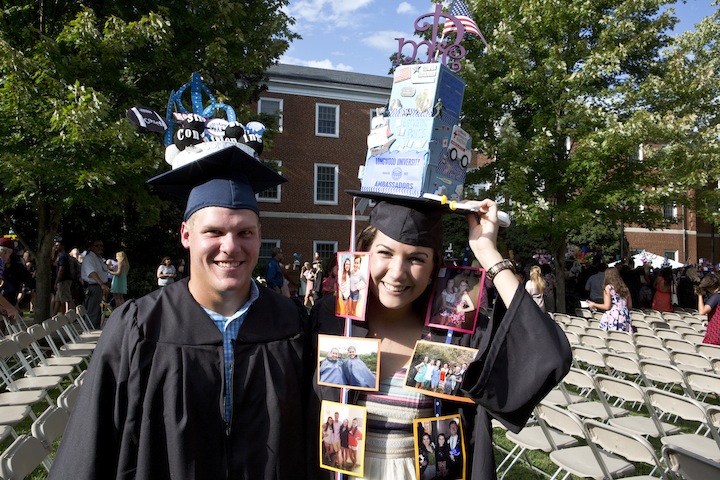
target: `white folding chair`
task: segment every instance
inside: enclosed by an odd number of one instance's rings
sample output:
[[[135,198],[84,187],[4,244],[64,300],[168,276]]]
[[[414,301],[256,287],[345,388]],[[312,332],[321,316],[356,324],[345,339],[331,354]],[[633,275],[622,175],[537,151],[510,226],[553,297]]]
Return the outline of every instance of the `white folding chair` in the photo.
[[[575,368],[571,368],[562,381],[565,385],[571,385],[587,396],[587,401],[567,405],[567,410],[583,418],[597,418],[604,421],[610,418],[621,417],[630,414],[626,409],[609,405],[604,396],[596,390],[596,386],[592,376],[586,371]]]
[[[52,353],[52,349],[50,346],[51,356],[46,356],[44,352],[45,348],[39,342],[44,341],[48,343],[46,337],[46,331],[42,324],[36,324],[28,327],[27,333],[33,336],[34,341],[31,345],[35,352],[37,357],[41,360],[43,364],[50,366],[71,366],[75,368],[80,375],[85,370],[81,367],[89,365],[84,356],[56,356]]]
[[[720,375],[716,374],[713,372],[706,372],[687,370],[684,373],[688,383],[697,396],[698,400],[705,401],[709,394],[717,397],[720,393]]]
[[[7,384],[8,389],[12,391],[43,390],[57,388],[62,392],[62,385],[64,378],[60,376],[33,376],[32,370],[28,371],[20,361],[13,365],[9,360],[17,360],[21,350],[19,346],[15,341],[5,338],[0,341],[0,370]]]
[[[50,451],[43,446],[40,440],[31,435],[20,435],[0,456],[0,476],[5,480],[20,480],[26,478],[37,468],[41,465],[50,452]]]
[[[649,359],[641,359],[639,364],[647,387],[652,387],[661,388],[664,390],[670,390],[678,385],[689,398],[696,398],[696,395],[690,386],[684,372],[674,365],[668,362]]]
[[[75,369],[72,365],[49,365],[41,351],[37,350],[32,346],[36,339],[27,331],[12,334],[12,339],[17,343],[21,350],[18,354],[18,358],[30,376],[54,376],[67,377],[70,381],[74,381],[73,373]]]
[[[679,417],[687,422],[699,424],[695,434],[681,433],[673,435],[666,435],[661,438],[662,445],[669,445],[686,449],[716,461],[720,461],[720,437],[709,416],[704,405],[696,400],[655,388],[646,388],[646,395],[653,419],[658,423],[660,418],[658,411]],[[699,435],[700,431],[709,433],[710,437]]]
[[[644,388],[630,381],[606,375],[599,374],[594,377],[598,390],[610,400],[614,398],[616,403],[623,405],[627,403],[635,404],[635,410],[640,414],[609,418],[607,423],[616,427],[643,436],[659,437],[662,433],[658,431],[658,425],[651,417],[646,402]],[[681,428],[664,422],[659,422],[665,435],[678,433]]]
[[[592,420],[584,420],[583,423],[586,430],[588,439],[610,455],[615,455],[634,463],[643,463],[653,467],[651,473],[658,473],[660,478],[667,479],[665,472],[660,459],[657,455],[653,446],[644,438],[637,434],[631,433],[617,427]],[[614,478],[609,469],[605,466],[606,478]]]
[[[57,406],[65,410],[71,414],[74,409],[81,386],[76,385],[72,384],[65,389],[58,397],[56,401]]]
[[[35,420],[31,426],[32,435],[41,441],[42,445],[49,451],[53,451],[53,442],[62,436],[69,418],[69,412],[62,408],[54,406],[50,406]],[[42,463],[49,472],[52,462],[49,456]]]
[[[676,352],[671,352],[671,357],[674,363],[682,370],[694,370],[713,371],[713,364],[708,358],[701,354],[694,352],[674,351]]]
[[[558,478],[561,472],[568,472],[563,478],[567,478],[571,474],[586,478],[613,478],[626,475],[634,472],[635,468],[633,464],[617,456],[598,449],[594,443],[589,439],[582,422],[576,415],[560,407],[542,402],[536,408],[537,415],[549,426],[569,435],[584,441],[587,445],[566,448],[550,452],[550,460],[558,466],[558,468],[551,479]]]
[[[717,345],[698,343],[696,346],[696,351],[711,359],[720,359],[720,346]]]
[[[662,455],[668,468],[677,474],[683,479],[688,480],[707,480],[720,478],[720,462],[714,461],[691,451],[678,447],[670,445],[664,445],[662,449]]]
[[[664,344],[665,348],[671,352],[689,352],[696,353],[696,345],[683,339],[664,339]]]

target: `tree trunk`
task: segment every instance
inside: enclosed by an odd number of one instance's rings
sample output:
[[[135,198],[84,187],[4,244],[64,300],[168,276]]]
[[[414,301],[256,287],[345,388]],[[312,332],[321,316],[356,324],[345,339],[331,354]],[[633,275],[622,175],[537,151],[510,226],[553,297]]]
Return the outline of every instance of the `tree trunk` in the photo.
[[[556,285],[556,311],[560,313],[567,313],[566,298],[566,281],[564,269],[564,260],[566,245],[564,239],[558,248],[553,253],[553,260],[555,269]],[[574,314],[574,310],[569,313]]]
[[[38,219],[38,228],[37,249],[34,253],[36,264],[36,296],[34,308],[35,320],[39,323],[51,317],[52,283],[52,251],[55,238],[57,234],[62,214],[61,210],[39,199],[37,203]]]

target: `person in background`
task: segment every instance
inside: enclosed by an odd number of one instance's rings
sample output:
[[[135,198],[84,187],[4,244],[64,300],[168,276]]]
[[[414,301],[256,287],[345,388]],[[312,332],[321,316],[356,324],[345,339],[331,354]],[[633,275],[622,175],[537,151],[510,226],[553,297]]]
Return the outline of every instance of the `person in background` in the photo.
[[[72,297],[71,288],[73,280],[70,265],[70,257],[65,251],[64,243],[61,239],[57,239],[53,247],[54,253],[54,264],[55,268],[54,287],[55,294],[53,298],[51,313],[54,315],[60,312],[65,313],[70,310],[76,308]]]
[[[720,308],[717,307],[720,305],[720,276],[714,272],[705,274],[696,290],[698,298],[698,313],[707,315],[708,323],[703,343],[706,344],[720,345]]]
[[[525,284],[525,289],[542,311],[545,312],[544,293],[546,284],[539,266],[535,265],[530,268],[530,279]]]
[[[604,301],[601,305],[592,301],[588,301],[588,307],[605,310],[600,321],[600,328],[604,330],[619,330],[633,333],[631,320],[631,316],[629,310],[632,306],[632,301],[629,290],[621,278],[618,270],[614,267],[610,267],[606,269],[604,277]]]
[[[90,243],[86,254],[81,265],[81,272],[83,284],[85,287],[85,306],[87,314],[94,329],[100,329],[102,326],[103,313],[101,307],[101,303],[104,297],[110,290],[106,282],[108,274],[106,265],[102,257],[104,246],[102,240],[95,240]]]
[[[0,238],[0,291],[2,290],[5,280],[5,270],[15,248],[14,241],[8,238]],[[0,295],[0,311],[10,318],[15,318],[19,313],[17,309],[10,301],[6,299],[4,295]]]
[[[173,265],[170,257],[167,256],[162,259],[161,263],[158,268],[156,274],[157,279],[157,283],[159,287],[164,287],[170,284],[174,283],[175,279],[177,275],[177,271]]]
[[[556,308],[556,300],[555,295],[556,279],[550,264],[542,264],[541,269],[544,282],[545,280],[544,296],[545,312],[555,312]]]
[[[672,299],[672,290],[674,287],[674,283],[671,268],[662,268],[654,283],[654,290],[655,290],[652,303],[652,309],[662,312],[673,312]]]
[[[281,248],[275,248],[272,253],[272,256],[266,267],[266,277],[267,287],[275,291],[281,293],[284,281],[284,277],[281,266],[281,263],[283,259],[283,253]]]
[[[128,290],[127,283],[127,278],[130,266],[126,255],[124,251],[118,251],[116,254],[116,266],[108,272],[112,275],[111,287],[110,289],[114,299],[114,307],[117,308],[125,302],[124,295],[126,295]]]
[[[176,265],[177,265],[176,270],[176,281],[186,277],[187,276],[186,267],[186,263],[184,258],[181,258],[177,260]]]
[[[596,304],[602,304],[604,296],[604,277],[607,266],[605,263],[600,263],[597,267],[597,272],[591,275],[587,280],[585,284],[585,289],[588,295],[589,300]]]
[[[678,305],[683,308],[688,308],[690,309],[697,308],[697,297],[695,291],[701,280],[698,275],[696,268],[691,265],[685,268],[677,283],[677,287]]]

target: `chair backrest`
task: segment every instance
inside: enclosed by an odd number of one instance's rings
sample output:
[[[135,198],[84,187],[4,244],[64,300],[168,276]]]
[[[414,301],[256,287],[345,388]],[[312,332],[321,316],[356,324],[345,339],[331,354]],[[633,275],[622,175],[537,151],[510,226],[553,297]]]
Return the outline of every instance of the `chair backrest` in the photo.
[[[615,377],[601,374],[597,374],[594,379],[598,390],[606,395],[620,399],[627,402],[637,402],[642,404],[646,403],[643,389],[633,382]]]
[[[685,368],[706,370],[707,371],[712,371],[713,367],[712,362],[707,358],[702,355],[695,352],[687,352],[677,351],[675,352],[671,352],[671,356],[675,364],[677,364],[679,368],[683,369]]]
[[[720,393],[720,375],[713,373],[688,370],[684,372],[688,382],[693,391],[714,394]]]
[[[636,348],[630,339],[626,339],[608,338],[606,342],[607,348],[615,352],[622,353],[627,353],[631,352],[635,354]],[[628,337],[631,337],[627,333],[623,333]]]
[[[635,344],[638,346],[652,346],[664,348],[664,343],[661,339],[652,335],[638,334],[634,335]]]
[[[708,426],[712,423],[703,405],[696,400],[680,395],[653,387],[648,387],[645,391],[648,402],[652,407],[666,413],[677,416],[687,421],[699,422]]]
[[[720,478],[720,463],[714,461],[700,455],[676,446],[670,445],[664,445],[662,449],[662,454],[665,460],[666,465],[674,472],[680,475],[683,479],[690,480],[703,480]]]
[[[695,398],[695,394],[690,387],[685,376],[685,373],[677,367],[665,361],[661,361],[650,359],[640,359],[639,364],[647,387],[655,387],[659,384],[666,385],[679,385],[688,396]]]
[[[609,352],[602,354],[607,368],[624,374],[634,376],[641,375],[640,367],[637,360],[621,353],[616,353]]]
[[[664,341],[664,345],[669,351],[674,352],[689,352],[696,353],[696,346],[692,343],[682,339],[675,339],[666,338]]]
[[[612,339],[615,340],[624,341],[625,343],[629,343],[634,344],[633,335],[627,332],[623,331],[617,331],[611,330],[606,332],[607,338],[608,340]]]
[[[660,328],[655,330],[655,335],[663,339],[671,339],[682,340],[682,336],[680,333],[673,330]]]
[[[590,366],[600,368],[606,368],[602,354],[594,348],[582,345],[572,345],[573,358],[578,362],[584,363]]]
[[[700,333],[696,331],[697,332],[691,333],[682,333],[682,338],[686,341],[690,342],[696,345],[696,348],[698,344],[702,344],[703,341],[705,337],[705,335]]]
[[[631,462],[641,462],[653,466],[662,475],[661,478],[666,479],[662,465],[660,460],[656,454],[653,446],[644,438],[638,435],[623,430],[608,424],[601,423],[587,418],[583,423],[586,429],[588,440],[593,442],[607,452],[621,456]]]
[[[20,435],[0,456],[0,476],[6,480],[20,480],[25,478],[31,474],[43,461],[50,453],[42,444],[40,440],[31,435]]]
[[[52,451],[53,442],[62,436],[68,421],[69,416],[69,412],[63,408],[54,406],[50,406],[35,420],[31,426],[32,435],[40,440],[45,448]]]
[[[596,335],[590,334],[580,334],[579,337],[580,342],[582,345],[589,346],[595,348],[599,348],[603,349],[606,348],[606,344],[605,339]]]
[[[716,345],[708,344],[703,344],[701,343],[696,345],[696,351],[702,354],[711,359],[720,359],[720,346]]]
[[[572,366],[562,381],[567,384],[569,384],[579,389],[591,391],[595,389],[595,385],[593,381],[592,376],[587,372],[583,370],[573,367]]]
[[[638,344],[636,347],[636,351],[639,357],[647,359],[653,359],[667,362],[672,364],[672,358],[669,351],[664,348],[665,347],[660,346],[642,345]]]
[[[582,326],[573,324],[569,324],[564,326],[564,330],[567,332],[571,332],[576,334],[577,335],[581,335],[585,333],[586,328]]]
[[[579,336],[574,332],[565,330],[564,332],[568,341],[571,345],[578,344],[579,344]]]
[[[536,408],[537,415],[550,426],[564,433],[575,437],[584,438],[585,435],[581,420],[575,414],[555,405],[542,401]]]
[[[58,397],[56,401],[58,407],[65,409],[67,412],[71,413],[75,406],[80,387],[76,385],[72,384],[67,387]]]

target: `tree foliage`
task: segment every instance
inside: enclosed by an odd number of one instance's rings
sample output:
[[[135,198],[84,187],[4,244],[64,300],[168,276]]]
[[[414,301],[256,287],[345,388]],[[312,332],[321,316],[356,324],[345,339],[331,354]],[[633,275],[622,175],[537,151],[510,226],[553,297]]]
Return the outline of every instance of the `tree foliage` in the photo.
[[[199,72],[225,103],[242,105],[258,95],[264,72],[281,55],[296,36],[288,30],[293,21],[280,10],[288,1],[230,2],[225,0],[136,2],[132,1],[41,2],[3,2],[0,11],[0,78],[0,134],[4,140],[0,148],[0,194],[5,222],[19,234],[24,246],[34,253],[37,260],[38,315],[48,315],[51,247],[53,239],[62,226],[66,212],[76,210],[105,215],[121,215],[128,209],[136,210],[137,226],[157,223],[162,206],[146,189],[143,182],[161,169],[163,155],[159,138],[137,134],[125,119],[126,109],[141,103],[163,113],[170,91],[189,81],[192,72]],[[27,219],[17,217],[31,211],[38,228],[32,229],[37,238],[25,236]]]
[[[469,59],[463,66],[463,76],[468,82],[464,104],[467,115],[466,128],[473,133],[476,147],[495,161],[471,176],[465,183],[493,182],[488,196],[506,199],[506,207],[530,234],[541,234],[548,242],[540,247],[553,252],[557,265],[564,257],[569,232],[578,232],[587,224],[599,223],[615,231],[621,222],[656,227],[664,222],[659,205],[693,202],[696,209],[703,201],[709,180],[720,178],[720,167],[710,161],[718,150],[717,127],[712,107],[717,101],[717,59],[717,29],[708,25],[702,38],[684,38],[676,44],[667,33],[676,22],[666,0],[491,0],[471,5],[474,16],[490,45],[487,49],[475,38],[468,43]],[[686,68],[698,60],[703,62],[699,78]],[[564,298],[563,286],[559,285],[558,298]]]

